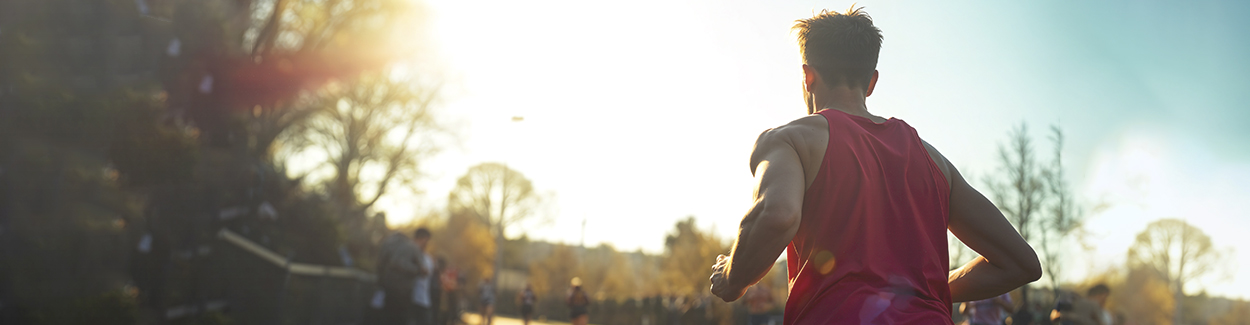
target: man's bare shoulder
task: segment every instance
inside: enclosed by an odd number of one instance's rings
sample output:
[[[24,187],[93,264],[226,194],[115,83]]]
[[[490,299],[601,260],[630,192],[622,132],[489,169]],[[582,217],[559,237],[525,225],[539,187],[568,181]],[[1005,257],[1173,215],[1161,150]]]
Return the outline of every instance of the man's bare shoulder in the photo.
[[[933,146],[925,140],[921,139],[921,142],[930,157],[945,177],[949,186],[953,180],[952,177],[954,169],[952,167],[950,162]]]
[[[826,119],[820,115],[808,115],[777,127],[768,129],[761,133],[757,139],[751,158],[751,169],[754,174],[755,167],[769,151],[787,148],[793,150],[804,160],[810,153],[812,146],[821,143],[827,145],[828,127]],[[825,148],[820,145],[820,149]]]
[[[761,133],[756,143],[757,148],[761,144],[766,144],[778,141],[790,141],[808,138],[819,133],[826,133],[828,128],[826,120],[823,116],[817,115],[808,115],[777,127],[768,129]]]

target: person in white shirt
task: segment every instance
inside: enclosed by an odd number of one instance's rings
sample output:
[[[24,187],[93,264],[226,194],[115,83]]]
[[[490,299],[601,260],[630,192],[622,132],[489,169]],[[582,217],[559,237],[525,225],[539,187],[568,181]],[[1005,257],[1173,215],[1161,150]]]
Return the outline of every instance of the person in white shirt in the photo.
[[[432,324],[431,309],[430,285],[433,274],[427,270],[433,270],[435,264],[433,258],[426,252],[431,235],[430,231],[425,228],[420,228],[415,232],[414,241],[417,246],[419,254],[418,262],[421,268],[428,271],[417,276],[414,282],[411,298],[413,304],[411,316],[416,325],[428,325]]]
[[[428,275],[430,270],[422,264],[424,253],[421,252],[423,246],[428,242],[430,235],[428,230],[420,229],[413,240],[400,233],[395,233],[385,238],[381,244],[377,268],[378,272],[378,283],[383,293],[381,296],[382,324],[407,325],[412,315],[411,309],[412,305],[411,300],[415,280],[419,277]]]

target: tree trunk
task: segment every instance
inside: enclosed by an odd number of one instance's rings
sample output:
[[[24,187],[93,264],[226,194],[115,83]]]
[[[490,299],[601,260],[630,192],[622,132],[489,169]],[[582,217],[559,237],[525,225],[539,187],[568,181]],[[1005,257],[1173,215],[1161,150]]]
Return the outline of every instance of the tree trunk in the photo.
[[[496,244],[495,251],[494,272],[492,272],[492,289],[496,298],[499,298],[500,289],[499,276],[503,269],[502,261],[503,251],[503,245],[505,244],[504,229],[505,214],[507,206],[507,183],[505,177],[503,185],[503,191],[500,202],[500,215],[498,216],[496,230],[497,228],[495,239]],[[505,176],[506,178],[506,169]]]
[[[1029,297],[1029,286],[1030,285],[1026,284],[1020,288],[1021,292],[1021,302],[1022,304],[1020,310],[1024,311],[1032,318],[1032,312]],[[1031,319],[1025,322],[1026,324],[1031,323]]]
[[[1173,325],[1179,325],[1183,324],[1183,305],[1184,299],[1183,288],[1183,284],[1178,280],[1175,287],[1176,291],[1175,295],[1174,312],[1174,317]]]
[[[498,301],[500,290],[499,276],[502,271],[502,260],[504,239],[502,229],[500,229],[495,237],[496,252],[493,265],[494,271],[492,272],[491,283],[492,287],[491,288],[496,299]]]
[[[1187,229],[1182,228],[1180,231],[1180,257],[1178,262],[1179,266],[1175,275],[1176,293],[1175,291],[1174,325],[1179,325],[1183,324],[1183,316],[1184,300],[1185,296],[1183,292],[1183,286],[1184,282],[1187,257],[1188,240],[1185,239],[1188,233]]]

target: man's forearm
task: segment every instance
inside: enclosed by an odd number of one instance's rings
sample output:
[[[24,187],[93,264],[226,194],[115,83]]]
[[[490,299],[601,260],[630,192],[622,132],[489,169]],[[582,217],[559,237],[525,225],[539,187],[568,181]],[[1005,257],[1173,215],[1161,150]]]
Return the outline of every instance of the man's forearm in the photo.
[[[793,215],[787,215],[783,212],[770,212],[763,208],[763,204],[757,203],[744,219],[740,227],[740,232],[731,251],[729,268],[726,273],[729,284],[736,288],[744,289],[758,282],[769,270],[797,232],[798,217]]]
[[[979,257],[950,273],[948,280],[952,301],[957,302],[972,301],[992,298],[1015,289],[1029,281],[1020,277],[1021,272],[1017,270],[1012,270],[992,264],[983,257]]]

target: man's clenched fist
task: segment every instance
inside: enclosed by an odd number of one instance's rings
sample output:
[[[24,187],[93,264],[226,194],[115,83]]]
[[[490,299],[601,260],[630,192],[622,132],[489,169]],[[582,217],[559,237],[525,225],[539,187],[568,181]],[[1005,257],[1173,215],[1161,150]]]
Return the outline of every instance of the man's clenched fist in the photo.
[[[737,288],[729,283],[727,273],[731,259],[724,255],[719,255],[715,263],[712,267],[712,274],[710,278],[711,284],[710,291],[716,296],[727,302],[735,301],[743,296],[747,288]]]

